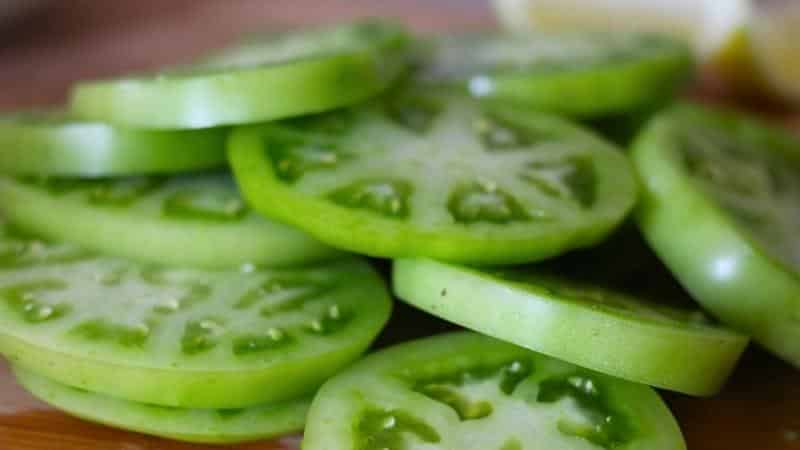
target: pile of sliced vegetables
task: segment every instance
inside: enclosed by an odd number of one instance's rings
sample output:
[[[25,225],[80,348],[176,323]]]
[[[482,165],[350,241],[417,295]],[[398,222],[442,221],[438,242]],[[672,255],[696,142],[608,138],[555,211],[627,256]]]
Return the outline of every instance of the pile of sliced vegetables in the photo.
[[[649,34],[467,35],[419,39],[393,23],[365,22],[336,27],[260,36],[186,66],[136,77],[79,83],[63,110],[19,112],[0,117],[0,235],[0,352],[8,358],[20,383],[34,395],[71,414],[108,425],[181,440],[220,443],[261,439],[304,430],[304,450],[495,450],[571,449],[682,450],[686,446],[674,417],[652,387],[703,397],[719,392],[751,337],[789,362],[800,365],[800,251],[792,234],[800,223],[800,141],[749,117],[690,104],[669,104],[693,71],[688,49],[679,42]],[[363,357],[390,318],[392,296],[374,258],[393,259],[389,284],[398,299],[466,329],[397,345]],[[640,233],[704,311],[688,308],[680,290],[667,302],[627,283],[641,262],[616,236]],[[614,131],[575,123],[642,123],[628,152],[600,135]]]

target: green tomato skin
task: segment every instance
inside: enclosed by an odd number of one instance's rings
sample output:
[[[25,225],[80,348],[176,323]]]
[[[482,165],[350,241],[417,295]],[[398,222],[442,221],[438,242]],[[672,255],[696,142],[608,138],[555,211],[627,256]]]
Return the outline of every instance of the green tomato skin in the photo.
[[[13,369],[17,381],[32,395],[53,406],[82,419],[127,430],[186,442],[212,444],[229,444],[273,438],[291,432],[300,431],[303,427],[310,402],[309,397],[237,410],[200,410],[176,408],[166,408],[121,400],[99,394],[74,389],[47,379],[16,365]]]
[[[546,371],[551,362],[563,367],[575,367],[560,361],[536,354],[515,345],[472,332],[454,332],[408,342],[371,354],[324,384],[315,397],[310,410],[302,444],[302,450],[361,450],[363,442],[357,421],[358,416],[366,409],[378,407],[382,410],[413,414],[431,410],[428,398],[406,389],[406,384],[418,378],[435,378],[442,375],[468,371],[472,367],[486,367],[518,358],[533,357],[533,378]],[[686,446],[679,427],[670,411],[654,390],[646,386],[595,374],[613,385],[612,402],[633,420],[637,429],[634,440],[615,448],[622,450],[685,450]],[[437,408],[435,415],[427,418],[431,421],[418,423],[443,438],[435,443],[429,443],[425,448],[455,450],[441,441],[448,437],[441,432],[448,427],[448,415],[454,415],[452,410]],[[518,431],[519,423],[501,423],[489,430],[502,436]],[[531,449],[541,448],[542,442],[525,442],[514,448]],[[418,448],[403,445],[401,449]],[[487,398],[490,403],[497,399]],[[493,419],[491,413],[486,419]]]
[[[750,335],[758,342],[789,362],[800,367],[800,330],[797,311],[800,311],[800,277],[764,254],[750,238],[732,224],[729,218],[693,185],[688,175],[681,170],[677,155],[668,150],[672,144],[667,135],[668,123],[656,120],[636,140],[632,155],[644,185],[643,197],[635,215],[640,228],[649,244],[696,300],[721,320]]]
[[[473,270],[433,261],[431,260],[395,260],[393,270],[393,283],[396,296],[432,314],[466,327],[577,365],[627,380],[698,396],[708,396],[718,392],[735,366],[748,341],[746,337],[731,332],[713,329],[695,329],[662,323],[643,317],[635,317],[559,298],[558,294],[536,293]]]
[[[616,66],[589,69],[567,73],[559,73],[554,76],[545,75],[537,76],[511,75],[488,77],[493,87],[489,93],[481,97],[491,101],[507,102],[577,118],[594,118],[638,109],[646,105],[672,97],[688,77],[693,65],[687,51],[685,55],[666,57],[644,62],[631,62]]]
[[[384,56],[371,51],[358,51],[348,54],[341,54],[298,61],[280,66],[266,66],[197,76],[138,79],[82,83],[77,85],[72,92],[71,109],[77,116],[131,126],[162,129],[203,128],[225,125],[258,122],[320,112],[361,102],[384,90],[403,69],[403,58],[396,57],[390,62],[383,61]]]
[[[510,117],[517,115],[535,120],[539,117],[546,117],[556,131],[574,133],[601,149],[596,162],[604,174],[597,184],[597,190],[604,203],[590,223],[571,223],[558,231],[548,226],[534,235],[519,232],[496,239],[486,230],[475,231],[468,227],[452,226],[418,227],[406,221],[376,217],[371,213],[344,208],[325,199],[313,197],[300,192],[280,180],[264,149],[265,143],[264,134],[281,132],[262,126],[240,127],[233,131],[228,141],[228,158],[242,193],[254,209],[269,217],[297,226],[323,242],[342,249],[375,257],[425,257],[460,263],[493,265],[523,263],[542,260],[558,255],[569,249],[589,247],[606,238],[624,219],[635,203],[639,188],[628,160],[611,145],[555,117],[513,108],[500,108],[500,113]],[[487,106],[493,112],[495,107]]]
[[[189,373],[185,371],[126,366],[96,360],[78,359],[71,355],[54,352],[8,335],[1,335],[0,343],[4,356],[11,362],[32,371],[79,388],[89,388],[103,394],[138,402],[185,408],[223,408],[227,409],[249,407],[260,403],[285,400],[308,394],[325,379],[335,374],[336,370],[330,369],[343,367],[363,354],[366,346],[352,346],[335,350],[315,358],[313,364],[318,370],[311,370],[307,362],[291,362],[259,371],[195,371]]]
[[[150,131],[115,127],[102,123],[65,119],[61,121],[48,121],[47,116],[31,113],[31,120],[10,118],[0,120],[0,172],[22,175],[69,176],[87,177],[169,173],[213,168],[226,165],[224,146],[227,129],[215,129],[191,131]]]
[[[140,344],[126,344],[108,333],[80,334],[81,326],[96,320],[112,326],[114,314],[128,318],[153,308],[141,307],[146,298],[171,287],[146,282],[142,271],[155,268],[130,264],[117,265],[137,277],[120,284],[105,285],[102,279],[97,284],[104,290],[91,292],[84,298],[79,291],[72,298],[60,298],[43,321],[31,320],[7,289],[26,284],[13,281],[20,276],[36,281],[38,271],[58,270],[64,278],[47,277],[44,281],[69,283],[70,276],[79,277],[82,269],[97,274],[121,261],[84,254],[85,261],[57,266],[45,259],[28,266],[4,267],[0,274],[0,352],[13,364],[66,385],[135,402],[182,408],[240,408],[305,396],[365,352],[391,316],[391,300],[381,278],[367,262],[356,260],[342,260],[327,265],[287,271],[271,271],[275,274],[301,275],[308,271],[336,272],[335,284],[314,295],[335,302],[337,314],[348,314],[344,327],[326,330],[323,323],[314,324],[298,322],[298,315],[308,310],[302,304],[286,311],[275,311],[271,319],[275,327],[287,327],[291,346],[260,354],[236,354],[236,333],[261,332],[269,323],[242,325],[218,336],[217,353],[193,352],[186,328],[204,317],[235,316],[253,319],[264,312],[237,307],[243,296],[230,291],[246,285],[248,277],[264,275],[264,271],[244,272],[235,269],[222,272],[171,269],[211,282],[211,297],[203,300],[205,310],[184,309],[167,313],[156,311],[144,318],[160,321],[152,339]],[[63,315],[53,314],[61,303],[66,306]],[[36,294],[31,296],[28,305],[36,305]],[[70,264],[84,265],[76,273]],[[104,310],[105,316],[97,316],[97,310]]]
[[[0,177],[0,209],[8,220],[23,228],[53,240],[74,242],[105,253],[128,257],[139,261],[186,266],[212,268],[225,268],[250,263],[279,267],[295,266],[342,257],[343,253],[323,244],[300,231],[280,223],[261,220],[236,223],[218,223],[206,220],[179,220],[144,214],[136,214],[126,209],[103,208],[50,195],[45,191],[27,185],[9,177]]]
[[[345,249],[375,257],[433,256],[443,260],[479,262],[489,264],[508,263],[544,259],[561,253],[565,247],[580,247],[589,246],[601,239],[605,230],[600,231],[601,236],[595,235],[594,230],[571,235],[553,236],[546,242],[537,241],[535,252],[528,249],[529,240],[498,242],[495,246],[476,255],[472,243],[474,237],[468,232],[454,232],[443,239],[440,233],[419,231],[391,220],[372,217],[368,214],[357,212],[334,205],[325,199],[310,198],[287,187],[277,179],[271,166],[261,154],[261,141],[256,134],[243,130],[233,134],[229,143],[229,160],[243,194],[256,210],[290,223],[301,218],[303,223],[295,223],[320,241]],[[266,190],[272,191],[272,198],[266,198],[261,194]],[[352,230],[344,235],[340,230]],[[607,228],[612,229],[617,223],[613,223]],[[403,250],[399,250],[401,241]]]
[[[647,105],[670,99],[690,80],[694,65],[690,49],[684,43],[656,35],[643,34],[595,33],[581,34],[568,32],[559,34],[544,32],[527,34],[497,35],[492,33],[448,36],[429,42],[433,51],[428,52],[429,70],[422,69],[422,81],[455,86],[478,98],[584,119],[607,117],[635,111]],[[571,55],[575,42],[597,46],[593,51],[608,56],[609,60],[595,60],[580,51]],[[561,46],[559,56],[548,62],[548,44],[554,48]],[[453,59],[449,65],[437,61]],[[537,45],[544,45],[537,55]]]

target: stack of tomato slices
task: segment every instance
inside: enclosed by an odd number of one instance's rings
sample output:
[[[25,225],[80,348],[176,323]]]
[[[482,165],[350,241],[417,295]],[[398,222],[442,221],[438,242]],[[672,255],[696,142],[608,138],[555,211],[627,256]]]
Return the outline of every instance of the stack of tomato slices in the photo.
[[[688,48],[660,35],[620,33],[502,35],[490,33],[419,38],[395,23],[370,21],[253,37],[195,62],[156,73],[76,84],[68,104],[54,111],[20,111],[0,118],[0,351],[11,363],[18,380],[32,394],[72,415],[121,428],[183,441],[227,443],[264,439],[304,430],[303,450],[685,450],[679,426],[654,388],[698,396],[715,395],[722,387],[751,338],[791,363],[800,365],[800,249],[794,234],[800,223],[800,140],[742,114],[674,101],[675,94],[692,75]],[[386,280],[397,299],[450,323],[454,331],[377,350],[374,341],[391,319],[392,300]]]

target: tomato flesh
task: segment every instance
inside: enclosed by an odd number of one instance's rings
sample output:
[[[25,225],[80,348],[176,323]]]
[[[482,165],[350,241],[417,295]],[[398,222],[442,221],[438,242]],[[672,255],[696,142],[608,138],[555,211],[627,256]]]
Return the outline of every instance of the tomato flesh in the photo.
[[[139,264],[125,259],[97,255],[68,244],[51,243],[5,230],[0,251],[0,351],[13,363],[64,384],[136,402],[188,408],[237,408],[303,396],[357,357],[370,345],[389,317],[391,304],[382,281],[367,263],[353,258],[300,269],[266,269],[252,264],[218,271]]]
[[[375,450],[389,448],[402,450],[477,449],[531,450],[536,449],[617,449],[680,450],[686,447],[670,411],[650,388],[605,376],[498,341],[471,333],[454,333],[402,344],[369,356],[325,384],[313,401],[304,437],[303,450]]]
[[[645,184],[645,195],[637,213],[638,224],[653,249],[698,302],[724,322],[752,336],[759,343],[793,364],[800,365],[800,329],[797,325],[800,289],[794,228],[800,224],[796,199],[800,193],[800,161],[797,156],[798,141],[795,137],[750,118],[727,112],[689,105],[684,105],[663,113],[652,121],[635,141],[633,157]]]
[[[235,130],[229,142],[229,158],[244,196],[257,211],[296,226],[333,246],[377,257],[422,256],[457,262],[492,264],[524,262],[548,258],[572,248],[588,246],[604,238],[628,214],[636,199],[636,182],[626,158],[611,145],[558,118],[542,114],[499,107],[482,106],[464,98],[404,93],[357,108],[306,119]]]

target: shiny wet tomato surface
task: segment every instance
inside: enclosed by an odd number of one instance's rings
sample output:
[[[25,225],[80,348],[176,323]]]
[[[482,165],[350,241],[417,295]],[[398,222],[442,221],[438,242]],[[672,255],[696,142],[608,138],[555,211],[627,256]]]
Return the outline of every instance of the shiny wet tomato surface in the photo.
[[[479,0],[445,0],[434,2],[375,2],[347,0],[274,2],[275,8],[264,8],[262,2],[241,0],[226,2],[211,0],[133,0],[116,2],[101,13],[87,11],[98,2],[83,0],[72,2],[56,2],[57,6],[36,19],[47,25],[48,36],[43,36],[43,27],[25,21],[15,28],[13,42],[4,33],[0,55],[0,110],[58,103],[64,99],[67,85],[79,78],[106,76],[187,60],[207,50],[233,40],[239,33],[261,29],[267,24],[278,23],[282,26],[323,21],[330,22],[357,15],[392,15],[411,22],[415,27],[426,30],[459,30],[485,28],[493,24],[486,2]],[[800,450],[800,386],[797,382],[797,372],[775,359],[758,352],[747,354],[721,396],[706,400],[670,395],[666,398],[675,411],[686,437],[688,447],[697,450]],[[180,450],[221,448],[172,442],[95,425],[59,413],[36,401],[15,384],[5,362],[0,362],[0,450],[43,450],[53,448],[54,441],[63,450],[93,449],[100,450]],[[300,446],[298,437],[288,437],[276,442],[262,442],[229,447],[238,450],[296,450]],[[800,116],[780,118],[782,122],[800,127]]]

